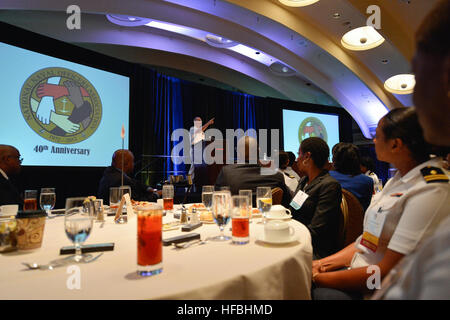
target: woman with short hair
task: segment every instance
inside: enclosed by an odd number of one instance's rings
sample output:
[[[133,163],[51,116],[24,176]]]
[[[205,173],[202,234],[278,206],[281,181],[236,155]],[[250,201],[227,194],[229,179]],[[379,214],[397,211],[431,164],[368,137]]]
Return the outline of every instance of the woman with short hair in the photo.
[[[316,259],[332,254],[338,250],[340,222],[341,215],[340,206],[342,198],[341,187],[337,181],[329,175],[328,171],[324,167],[328,162],[329,152],[329,148],[325,141],[316,137],[312,137],[302,141],[299,150],[297,159],[292,168],[302,177],[300,181],[295,193],[294,199],[291,205],[294,209],[292,213],[293,218],[304,224],[309,230],[312,238],[313,254]],[[306,200],[303,203],[295,198],[300,195],[307,196]]]
[[[369,205],[374,191],[374,187],[373,180],[360,172],[360,157],[358,148],[354,144],[341,142],[335,145],[332,150],[332,158],[334,170],[330,171],[330,175],[340,183],[342,188],[352,193],[359,201],[365,211]]]

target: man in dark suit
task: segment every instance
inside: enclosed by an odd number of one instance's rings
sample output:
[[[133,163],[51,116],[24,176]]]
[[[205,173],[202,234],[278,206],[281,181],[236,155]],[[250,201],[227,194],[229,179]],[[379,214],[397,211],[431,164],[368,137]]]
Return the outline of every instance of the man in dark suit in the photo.
[[[0,205],[15,204],[19,204],[19,208],[22,208],[23,204],[23,198],[19,193],[16,187],[12,184],[10,180],[10,176],[16,175],[20,173],[22,160],[19,151],[15,147],[7,145],[0,145]]]
[[[103,200],[105,204],[109,204],[109,189],[112,187],[118,187],[122,185],[122,169],[123,171],[123,186],[131,186],[131,199],[138,201],[149,201],[156,202],[158,195],[151,187],[148,187],[139,181],[130,177],[132,175],[134,168],[134,155],[130,150],[120,149],[113,154],[111,166],[106,168],[99,184],[98,197]]]
[[[274,171],[273,174],[261,174],[262,165],[256,161],[256,150],[258,149],[256,139],[247,136],[240,139],[238,143],[238,155],[240,159],[245,159],[245,163],[227,165],[223,167],[216,181],[216,187],[229,186],[232,195],[239,195],[239,190],[246,189],[251,189],[255,195],[257,187],[272,187],[270,188],[280,187],[283,191],[282,205],[288,208],[291,198],[290,193],[285,184],[283,175],[279,172]]]

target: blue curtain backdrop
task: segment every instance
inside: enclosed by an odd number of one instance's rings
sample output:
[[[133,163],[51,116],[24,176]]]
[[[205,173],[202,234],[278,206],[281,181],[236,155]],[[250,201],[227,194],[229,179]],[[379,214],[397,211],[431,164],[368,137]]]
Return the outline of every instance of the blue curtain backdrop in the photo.
[[[172,149],[179,141],[171,141],[172,132],[176,129],[182,128],[188,131],[193,125],[193,117],[200,116],[205,124],[211,118],[215,118],[214,124],[208,128],[219,129],[225,137],[225,129],[236,129],[240,128],[246,131],[250,129],[257,129],[256,119],[255,115],[259,112],[255,102],[257,98],[251,95],[226,91],[215,88],[203,86],[164,75],[155,72],[151,72],[150,90],[152,94],[151,99],[151,104],[147,104],[145,108],[149,109],[144,117],[149,120],[142,123],[147,127],[144,131],[143,166],[148,165],[154,176],[159,176],[157,180],[168,179],[169,175],[184,174],[189,170],[189,165],[180,164],[176,165],[170,157]],[[262,127],[267,128],[267,124],[262,124]],[[137,122],[143,122],[139,118]]]
[[[199,115],[205,124],[210,118],[215,118],[214,123],[210,128],[218,129],[226,138],[226,129],[241,129],[245,131],[252,129],[268,129],[268,151],[272,148],[270,144],[270,130],[278,129],[281,136],[282,128],[282,109],[286,107],[305,111],[328,112],[332,111],[342,115],[341,119],[350,119],[343,109],[326,107],[270,98],[258,97],[242,93],[228,91],[183,80],[161,74],[153,70],[137,67],[132,78],[132,94],[130,120],[132,131],[130,148],[142,162],[135,170],[145,168],[143,180],[148,184],[153,185],[167,179],[172,174],[186,174],[190,165],[175,165],[170,159],[171,151],[179,141],[171,142],[171,133],[176,129],[182,128],[188,131],[193,125],[193,119]],[[351,129],[347,136],[341,137],[342,141],[351,141]],[[344,125],[340,124],[341,129],[351,128],[351,125]],[[272,156],[270,151],[266,156]],[[283,142],[280,141],[280,150]]]
[[[181,96],[181,80],[160,74],[155,74],[153,78],[154,108],[153,128],[152,129],[153,142],[156,148],[153,150],[158,152],[154,156],[163,157],[158,160],[157,158],[151,159],[155,162],[163,166],[159,167],[165,174],[165,180],[170,175],[175,175],[183,173],[186,169],[184,164],[175,165],[170,156],[173,148],[177,142],[171,141],[172,132],[177,129],[183,128],[183,108]]]

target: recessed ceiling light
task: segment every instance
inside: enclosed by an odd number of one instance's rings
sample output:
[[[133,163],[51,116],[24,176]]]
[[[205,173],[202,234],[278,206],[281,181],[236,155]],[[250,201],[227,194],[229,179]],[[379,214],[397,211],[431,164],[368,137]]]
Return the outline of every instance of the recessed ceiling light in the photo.
[[[409,94],[413,93],[415,84],[415,76],[412,74],[400,74],[387,79],[384,85],[385,89],[390,92],[396,94]]]
[[[350,50],[360,51],[364,50],[368,50],[376,47],[382,44],[385,40],[376,30],[376,29],[371,26],[363,26],[365,27],[360,27],[352,30],[348,32],[342,37],[341,42],[344,47]]]
[[[150,22],[151,22],[151,19],[139,17],[123,15],[115,14],[107,14],[106,16],[109,21],[115,24],[122,26],[127,26],[131,27],[136,26],[141,26],[145,25]]]
[[[273,63],[269,66],[270,71],[275,74],[279,76],[292,76],[296,74],[296,71],[293,69],[289,67],[278,61]]]
[[[229,48],[237,45],[238,43],[228,39],[218,36],[211,34],[207,34],[205,37],[206,42],[210,45],[214,47],[225,48]]]
[[[319,1],[320,0],[278,0],[283,4],[287,6],[296,7],[298,7],[307,6],[315,3]]]
[[[333,16],[334,19],[339,19],[340,17],[340,13],[334,13]]]

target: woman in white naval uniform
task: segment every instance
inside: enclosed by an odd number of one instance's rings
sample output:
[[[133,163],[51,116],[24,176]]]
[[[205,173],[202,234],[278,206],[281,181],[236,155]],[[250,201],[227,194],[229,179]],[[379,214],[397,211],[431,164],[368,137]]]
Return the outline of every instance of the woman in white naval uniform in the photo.
[[[379,289],[381,280],[397,263],[401,258],[414,250],[418,244],[431,235],[442,220],[449,216],[450,198],[449,178],[442,168],[442,160],[438,158],[430,159],[431,146],[424,141],[423,134],[414,108],[399,108],[391,111],[379,121],[374,142],[378,160],[392,163],[398,170],[395,176],[387,182],[383,191],[375,195],[365,214],[363,234],[353,243],[337,253],[322,259],[313,261],[313,299],[349,299],[362,298],[364,293],[373,293],[374,289]]]

